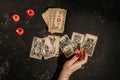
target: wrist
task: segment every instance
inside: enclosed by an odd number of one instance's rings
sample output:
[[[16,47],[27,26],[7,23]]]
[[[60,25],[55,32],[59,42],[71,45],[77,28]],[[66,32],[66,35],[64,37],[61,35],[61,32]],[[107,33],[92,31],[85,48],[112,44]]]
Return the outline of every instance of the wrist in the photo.
[[[63,69],[62,69],[61,73],[62,73],[70,77],[72,73],[72,71],[71,70]]]
[[[59,76],[58,80],[69,80],[70,75],[67,74],[63,72],[61,72]]]

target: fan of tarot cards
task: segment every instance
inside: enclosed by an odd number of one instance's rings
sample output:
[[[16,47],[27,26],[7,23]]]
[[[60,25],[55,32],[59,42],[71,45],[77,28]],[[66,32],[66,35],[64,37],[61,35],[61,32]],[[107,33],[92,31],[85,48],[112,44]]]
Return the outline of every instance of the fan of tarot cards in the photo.
[[[67,10],[59,8],[49,8],[47,11],[42,14],[42,16],[44,20],[48,27],[48,32],[53,33],[63,33],[64,32],[64,28],[66,17]]]
[[[33,40],[31,49],[30,53],[30,57],[38,59],[42,59],[42,55],[44,58],[44,59],[48,59],[54,57],[58,57],[59,55],[59,46],[60,48],[66,57],[68,58],[73,55],[75,54],[74,51],[79,45],[79,47],[84,46],[84,47],[88,53],[89,56],[92,57],[96,44],[98,37],[90,34],[86,33],[86,35],[80,33],[74,32],[73,33],[71,39],[71,41],[67,34],[65,34],[65,35],[61,37],[53,35],[48,35],[48,36],[44,38],[34,37]]]
[[[76,33],[78,32],[73,32],[72,35],[71,40],[67,34],[63,35],[62,37],[54,35],[48,35],[47,37],[41,38],[37,37],[33,37],[33,40],[30,52],[30,57],[32,58],[39,59],[41,60],[42,58],[47,59],[49,59],[53,57],[58,57],[59,55],[59,49],[61,49],[65,56],[68,58],[75,54],[75,49],[79,47],[84,46],[85,50],[88,52],[88,56],[92,57],[97,41],[98,37],[97,36],[86,33],[87,34]],[[47,11],[42,14],[42,16],[45,22],[48,26],[48,31],[51,33],[62,33],[64,32],[64,28],[66,13],[67,11],[65,9],[57,8],[49,8]]]

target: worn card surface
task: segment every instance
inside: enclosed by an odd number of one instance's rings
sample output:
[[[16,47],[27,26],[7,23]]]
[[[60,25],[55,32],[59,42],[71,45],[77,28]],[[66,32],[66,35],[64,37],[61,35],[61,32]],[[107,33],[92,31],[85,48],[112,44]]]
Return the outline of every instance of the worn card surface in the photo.
[[[60,47],[66,57],[69,57],[73,55],[74,54],[74,50],[73,49],[72,44],[67,34],[65,35],[60,38]]]
[[[92,57],[94,51],[97,41],[98,37],[94,35],[88,34],[86,34],[84,42],[84,47],[88,53],[88,56]]]
[[[46,12],[44,12],[43,14],[42,12],[42,17],[46,24],[48,25],[48,20],[46,19],[48,19],[46,15]]]
[[[54,49],[53,53],[54,57],[58,57],[59,55],[59,41],[60,37],[58,36],[48,35],[48,36],[50,39],[51,43],[53,47],[53,51]]]
[[[33,40],[30,53],[30,57],[38,59],[42,59],[42,53],[40,41],[41,39],[37,37],[34,37]]]
[[[54,33],[63,33],[65,24],[66,16],[67,11],[63,9],[53,9],[53,13],[54,12],[51,18],[51,31]]]
[[[53,52],[54,54],[54,49],[49,38],[47,36],[46,38],[42,38],[41,41],[41,43],[42,47],[41,45],[42,50],[42,54],[44,58],[44,59],[48,59],[54,56]]]
[[[53,33],[63,33],[66,19],[67,10],[59,8],[48,8],[50,9],[46,10],[47,11],[43,13],[42,16],[44,20],[48,27],[48,32]]]
[[[80,48],[84,40],[84,34],[79,33],[75,32],[72,33],[71,41],[74,49],[78,48],[79,46]]]

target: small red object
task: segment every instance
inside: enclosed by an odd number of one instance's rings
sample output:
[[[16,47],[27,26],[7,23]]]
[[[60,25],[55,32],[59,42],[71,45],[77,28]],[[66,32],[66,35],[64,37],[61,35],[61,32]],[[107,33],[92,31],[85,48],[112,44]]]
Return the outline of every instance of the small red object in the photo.
[[[14,14],[10,17],[14,20],[13,21],[17,22],[20,21],[20,16],[18,14]]]
[[[76,53],[76,57],[80,57],[80,53]]]
[[[26,9],[26,14],[31,17],[34,16],[35,12],[33,9]]]
[[[24,29],[22,28],[16,28],[16,33],[21,36],[22,35],[24,34]]]

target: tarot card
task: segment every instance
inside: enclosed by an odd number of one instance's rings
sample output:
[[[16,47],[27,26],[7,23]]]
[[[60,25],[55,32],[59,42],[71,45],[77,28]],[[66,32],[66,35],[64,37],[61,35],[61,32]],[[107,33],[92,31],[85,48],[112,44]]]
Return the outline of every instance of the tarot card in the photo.
[[[48,32],[51,32],[51,22],[52,24],[51,20],[53,16],[54,12],[52,8],[50,8],[46,11],[46,15],[48,19]]]
[[[84,40],[84,34],[76,33],[78,32],[73,32],[72,34],[71,41],[74,49],[81,47],[82,44]]]
[[[63,9],[53,9],[53,13],[54,12],[51,18],[51,32],[54,33],[63,33],[66,19],[67,10]]]
[[[50,18],[51,14],[50,11],[51,13],[51,8],[50,8],[47,10],[43,13],[42,12],[42,17],[45,22],[46,23],[48,27],[48,32],[50,28],[50,22],[51,24]]]
[[[53,46],[50,41],[49,37],[45,37],[47,38],[42,38],[41,42],[42,46],[42,54],[44,58],[44,59],[48,59],[53,57],[54,55],[54,50]]]
[[[44,12],[43,14],[42,12],[42,17],[45,22],[47,25],[48,27],[48,22],[46,14],[46,12]]]
[[[67,58],[73,55],[74,54],[74,50],[73,49],[72,44],[67,34],[63,36],[60,38],[60,47],[64,54]]]
[[[94,51],[97,41],[98,37],[94,35],[88,34],[86,34],[84,42],[84,44],[83,44],[85,49],[88,53],[88,56],[92,57]]]
[[[48,27],[48,31],[51,33],[63,33],[64,29],[65,22],[66,20],[66,16],[67,10],[59,8],[48,8],[50,9],[46,10],[47,11],[43,13],[42,16],[44,20]]]
[[[48,36],[50,39],[52,46],[53,44],[53,48],[54,52],[53,50],[54,54],[54,57],[58,57],[59,55],[59,41],[60,37],[59,36],[55,36],[49,35]]]
[[[30,54],[30,56],[31,58],[42,59],[42,53],[40,41],[41,39],[37,37],[34,37],[32,43]]]

